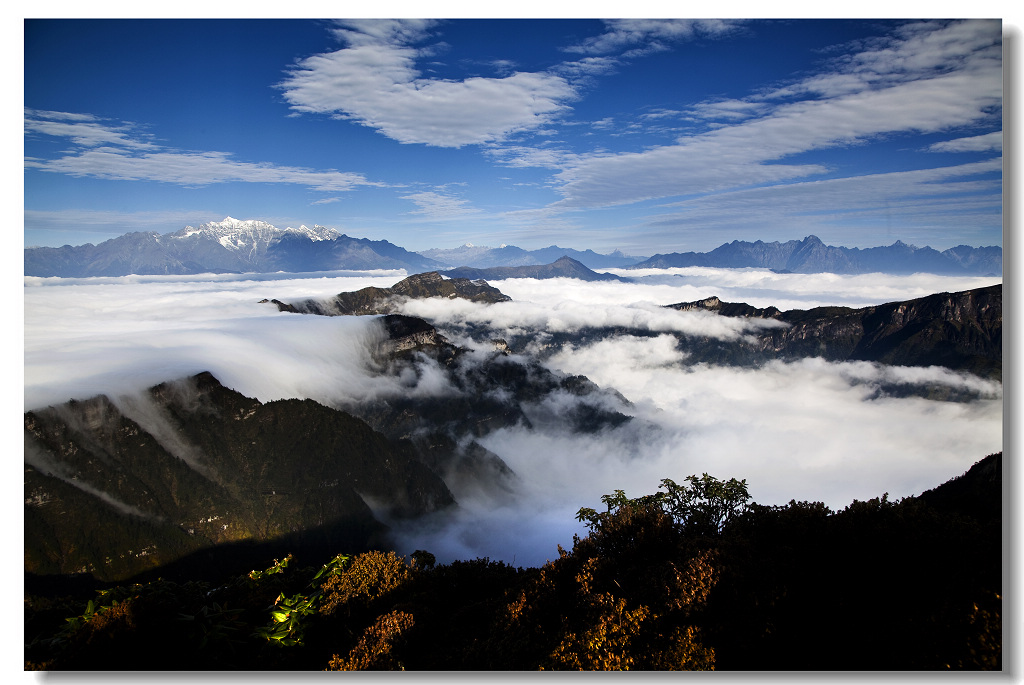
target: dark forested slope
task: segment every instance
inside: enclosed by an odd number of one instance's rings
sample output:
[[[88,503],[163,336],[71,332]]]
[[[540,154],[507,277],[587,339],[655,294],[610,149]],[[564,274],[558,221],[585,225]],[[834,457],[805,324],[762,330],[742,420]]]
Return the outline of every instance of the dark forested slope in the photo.
[[[299,559],[266,560],[266,569],[211,583],[157,581],[110,588],[93,597],[31,594],[26,598],[26,668],[91,670],[277,670],[598,670],[883,671],[998,670],[1002,667],[1001,454],[987,457],[961,477],[923,495],[893,502],[885,496],[832,512],[820,503],[796,502],[774,507],[749,504],[745,481],[690,476],[681,485],[666,479],[658,493],[630,499],[622,490],[602,498],[607,511],[579,510],[591,532],[542,568],[520,569],[483,558],[436,566],[430,552],[419,550],[405,559],[387,550],[335,558],[324,566],[301,566]]]

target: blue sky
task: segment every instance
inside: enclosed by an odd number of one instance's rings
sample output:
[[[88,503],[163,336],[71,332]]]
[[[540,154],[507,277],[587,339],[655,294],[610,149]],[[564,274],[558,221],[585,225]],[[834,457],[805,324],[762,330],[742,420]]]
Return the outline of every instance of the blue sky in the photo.
[[[829,244],[862,247],[904,242],[944,249],[957,245],[1002,245],[1002,27],[999,21],[785,20],[351,20],[42,20],[24,22],[25,246],[97,243],[132,230],[166,232],[223,218],[260,219],[281,227],[320,224],[357,237],[388,240],[409,249],[510,244],[530,249],[549,245],[642,255],[712,248],[733,239],[783,241],[815,234]]]

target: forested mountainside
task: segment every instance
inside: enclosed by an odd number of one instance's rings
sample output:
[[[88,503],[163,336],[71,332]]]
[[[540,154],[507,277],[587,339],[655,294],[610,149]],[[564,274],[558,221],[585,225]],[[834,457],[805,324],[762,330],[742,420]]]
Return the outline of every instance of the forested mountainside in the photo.
[[[155,387],[144,397],[120,407],[105,396],[31,412],[25,415],[26,571],[38,574],[85,573],[106,581],[124,579],[225,543],[265,544],[286,536],[295,548],[367,548],[383,530],[364,498],[381,503],[395,516],[414,516],[455,504],[443,480],[422,463],[411,443],[391,440],[355,417],[308,400],[284,400],[263,404],[224,387],[207,373]]]
[[[591,531],[542,567],[523,569],[484,558],[437,565],[427,549],[404,558],[388,550],[338,555],[323,565],[299,556],[268,559],[257,570],[212,581],[154,580],[81,593],[28,593],[25,604],[26,669],[123,670],[562,670],[891,671],[998,670],[1002,668],[1001,453],[985,458],[960,477],[924,494],[894,502],[883,496],[832,511],[820,503],[797,502],[771,507],[749,503],[745,481],[693,475],[680,484],[666,479],[657,493],[629,499],[621,490],[603,497],[602,512],[584,507],[578,514]]]

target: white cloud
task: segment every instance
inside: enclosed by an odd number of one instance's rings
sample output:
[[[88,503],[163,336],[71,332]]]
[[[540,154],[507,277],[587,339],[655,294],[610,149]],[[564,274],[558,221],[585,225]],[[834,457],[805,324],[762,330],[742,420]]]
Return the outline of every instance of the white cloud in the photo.
[[[998,22],[978,21],[938,22],[909,22],[889,36],[871,42],[828,62],[827,69],[785,86],[737,98],[702,101],[678,110],[693,121],[706,123],[705,130],[680,137],[675,143],[631,152],[598,152],[580,155],[521,149],[493,153],[509,164],[519,166],[561,167],[554,180],[563,199],[553,206],[563,210],[630,204],[652,199],[691,196],[787,182],[836,171],[818,163],[786,163],[787,158],[810,151],[869,143],[884,135],[906,133],[942,133],[958,127],[994,124],[1002,99],[1001,39]],[[597,52],[670,35],[685,37],[700,29],[701,23],[652,21],[609,22],[609,32],[576,47],[583,52]],[[709,30],[728,31],[732,26],[725,24]]]
[[[664,43],[668,43],[694,39],[700,37],[717,37],[735,31],[743,22],[739,20],[697,19],[616,19],[605,21],[607,32],[587,39],[581,43],[564,49],[568,52],[591,54],[602,54],[621,51],[638,43],[641,47],[633,50],[646,51],[665,49]]]
[[[717,295],[725,302],[744,302],[756,307],[775,306],[782,310],[838,305],[856,308],[923,297],[938,292],[956,292],[1003,283],[1001,277],[948,276],[920,273],[910,275],[874,274],[845,275],[828,273],[807,274],[781,273],[759,268],[729,269],[702,267],[665,269],[607,269],[611,273],[642,279],[636,287],[648,290],[646,297],[665,304],[694,301]],[[494,281],[497,286],[514,298],[528,296],[507,285],[512,281]],[[541,292],[528,297],[542,298]]]
[[[418,208],[411,213],[423,215],[430,219],[443,220],[461,216],[472,215],[479,213],[476,209],[466,205],[470,202],[447,193],[436,191],[424,191],[400,196],[401,198],[413,202]]]
[[[950,140],[932,144],[927,150],[934,152],[980,152],[997,151],[1001,152],[1003,143],[1003,135],[1001,131],[981,135]]]
[[[322,191],[345,191],[357,186],[379,186],[383,184],[369,181],[362,174],[332,170],[319,170],[234,160],[230,153],[210,151],[185,151],[164,147],[138,139],[130,127],[91,123],[66,124],[41,117],[50,113],[27,110],[25,122],[26,130],[47,135],[70,138],[74,144],[84,148],[54,159],[25,158],[25,167],[42,171],[114,180],[140,180],[166,182],[190,186],[232,182],[296,184]],[[58,116],[71,116],[59,112]]]
[[[661,444],[664,467],[678,463],[661,477],[704,471],[723,477],[748,478],[754,499],[763,503],[783,503],[791,499],[817,499],[839,508],[854,498],[865,499],[887,491],[895,497],[915,494],[961,472],[974,461],[1001,448],[1001,388],[996,384],[986,384],[987,398],[968,403],[940,403],[917,398],[871,399],[877,384],[893,372],[862,363],[833,364],[816,359],[770,364],[759,370],[703,366],[686,367],[673,364],[662,340],[625,338],[608,340],[586,348],[567,350],[550,362],[565,371],[584,374],[599,384],[614,386],[637,403],[637,414],[662,426],[672,437]],[[985,381],[927,370],[900,371],[896,373],[975,389]]]
[[[271,305],[257,303],[262,298],[297,299],[372,286],[388,287],[401,278],[395,274],[332,278],[249,280],[245,278],[199,279],[192,277],[84,279],[26,279],[25,354],[25,409],[106,393],[114,396],[206,370],[211,371],[225,384],[261,401],[291,397],[311,397],[320,401],[357,399],[385,390],[373,379],[366,345],[375,333],[366,318],[337,319],[281,314]]]
[[[988,108],[1001,102],[1001,78],[998,68],[982,74],[960,72],[832,98],[781,105],[767,116],[682,139],[680,143],[643,152],[589,156],[556,176],[564,184],[558,189],[566,198],[558,204],[567,207],[604,206],[636,202],[649,199],[718,191],[764,183],[774,183],[825,173],[828,168],[817,164],[781,164],[774,161],[805,151],[858,143],[880,134],[904,131],[933,132],[982,120],[988,116]]]
[[[451,301],[437,299],[408,301],[402,308],[403,313],[439,321],[483,324],[508,333],[535,330],[554,332],[570,332],[589,327],[627,327],[655,331],[673,331],[693,336],[707,336],[723,340],[737,340],[747,334],[761,329],[781,325],[775,321],[719,317],[702,311],[681,312],[648,302],[621,304],[581,302],[563,294],[568,290],[577,288],[571,279],[551,279],[557,283],[544,282],[543,288],[547,297],[542,301],[516,301],[490,306],[462,300]],[[494,281],[500,290],[510,281]],[[551,289],[560,286],[557,296]]]
[[[38,134],[68,138],[76,145],[88,147],[115,145],[131,149],[151,150],[159,148],[156,144],[143,140],[127,125],[113,126],[103,123],[93,115],[33,110],[26,108],[24,124],[26,135]]]
[[[459,509],[399,530],[401,550],[428,549],[444,560],[485,555],[525,566],[556,557],[555,544],[570,545],[573,532],[583,532],[573,516],[580,506],[597,506],[601,495],[622,487],[631,497],[656,491],[661,478],[681,479],[692,473],[747,479],[754,498],[763,503],[786,503],[790,498],[820,500],[835,508],[888,491],[893,498],[917,493],[964,472],[973,462],[1002,447],[1002,389],[997,383],[939,369],[892,368],[863,363],[834,364],[812,359],[751,369],[687,365],[671,334],[651,337],[622,336],[556,351],[549,364],[568,373],[581,373],[605,387],[617,388],[632,402],[633,422],[595,435],[572,434],[562,425],[540,422],[534,430],[516,426],[489,434],[482,442],[515,469],[521,484],[508,496],[464,497]],[[378,378],[367,351],[376,334],[367,317],[320,317],[283,314],[257,300],[320,298],[370,285],[390,286],[403,276],[398,272],[333,277],[259,276],[25,279],[25,408],[32,408],[105,392],[116,395],[207,369],[228,386],[264,401],[285,397],[309,397],[334,406],[392,393],[438,396],[451,391],[438,369],[415,378]],[[549,326],[554,329],[613,323],[670,331],[656,306],[715,294],[756,304],[848,304],[865,299],[875,302],[981,285],[980,280],[918,275],[912,277],[773,274],[766,270],[675,270],[636,284],[519,279],[495,283],[518,302],[486,308],[453,301],[423,303],[439,321],[464,317],[501,326]],[[916,398],[877,397],[883,385],[935,383],[981,395],[971,403],[943,403]],[[712,316],[683,318],[708,332]],[[549,404],[563,406],[573,398],[558,395]]]
[[[691,236],[706,230],[717,240],[723,231],[736,238],[767,239],[764,224],[785,226],[789,237],[814,233],[829,243],[829,225],[834,226],[835,239],[848,247],[868,247],[894,241],[884,235],[894,218],[898,217],[901,236],[906,242],[912,235],[922,236],[923,243],[942,249],[961,243],[965,223],[997,239],[978,238],[986,243],[997,242],[1001,226],[1002,184],[997,175],[1001,172],[1002,158],[952,166],[798,182],[709,194],[665,205],[679,210],[650,218],[649,227],[666,227],[664,234],[653,229],[645,236],[653,243],[669,244],[679,238],[679,227],[684,226]],[[859,235],[851,226],[851,221],[872,222],[878,227],[874,234]],[[752,228],[750,218],[754,214],[760,219]]]
[[[563,77],[544,73],[517,72],[502,78],[471,77],[460,81],[422,78],[415,63],[425,52],[411,45],[425,37],[423,22],[363,20],[338,30],[335,34],[349,45],[334,52],[315,55],[299,61],[279,85],[294,111],[304,113],[323,113],[354,120],[402,143],[422,143],[443,148],[502,140],[512,133],[542,128],[556,115],[566,110],[565,102],[576,98],[576,92]]]

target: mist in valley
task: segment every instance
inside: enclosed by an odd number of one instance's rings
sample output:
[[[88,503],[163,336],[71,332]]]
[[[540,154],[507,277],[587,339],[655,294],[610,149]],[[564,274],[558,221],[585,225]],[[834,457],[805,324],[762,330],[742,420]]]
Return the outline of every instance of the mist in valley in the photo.
[[[584,375],[603,388],[620,392],[628,403],[603,396],[608,409],[632,416],[632,421],[583,434],[554,419],[582,400],[571,393],[553,393],[525,410],[532,424],[500,428],[478,439],[517,474],[511,490],[462,484],[453,490],[460,507],[410,523],[390,521],[399,553],[427,548],[441,561],[486,556],[518,565],[536,565],[557,556],[557,545],[571,546],[573,534],[585,532],[574,516],[580,506],[600,507],[600,495],[622,488],[630,497],[655,492],[662,477],[680,481],[692,473],[746,479],[755,502],[781,505],[792,499],[822,501],[834,509],[888,492],[891,499],[916,494],[960,474],[985,455],[1002,449],[1002,384],[940,368],[888,367],[866,362],[831,363],[818,359],[768,363],[756,368],[690,364],[675,335],[735,341],[777,321],[729,319],[705,312],[679,312],[662,306],[710,297],[784,309],[832,305],[856,307],[996,284],[1000,278],[772,273],[768,270],[692,268],[619,273],[637,279],[630,283],[519,279],[490,282],[514,301],[485,306],[460,300],[412,300],[402,312],[427,319],[455,344],[484,351],[480,330],[496,338],[531,332],[541,346],[545,332],[570,332],[596,326],[631,330],[587,343],[567,343],[544,351],[543,364],[559,373]],[[431,359],[421,356],[412,372],[390,373],[371,353],[383,334],[374,317],[323,317],[283,313],[261,299],[324,298],[369,286],[389,287],[405,276],[401,271],[193,277],[142,277],[75,279],[25,278],[25,411],[102,394],[145,418],[147,408],[134,397],[157,383],[209,371],[226,386],[255,399],[309,398],[345,410],[369,401],[411,396],[441,399],[459,392]],[[949,402],[878,392],[891,386],[939,385],[967,393],[971,401]]]

